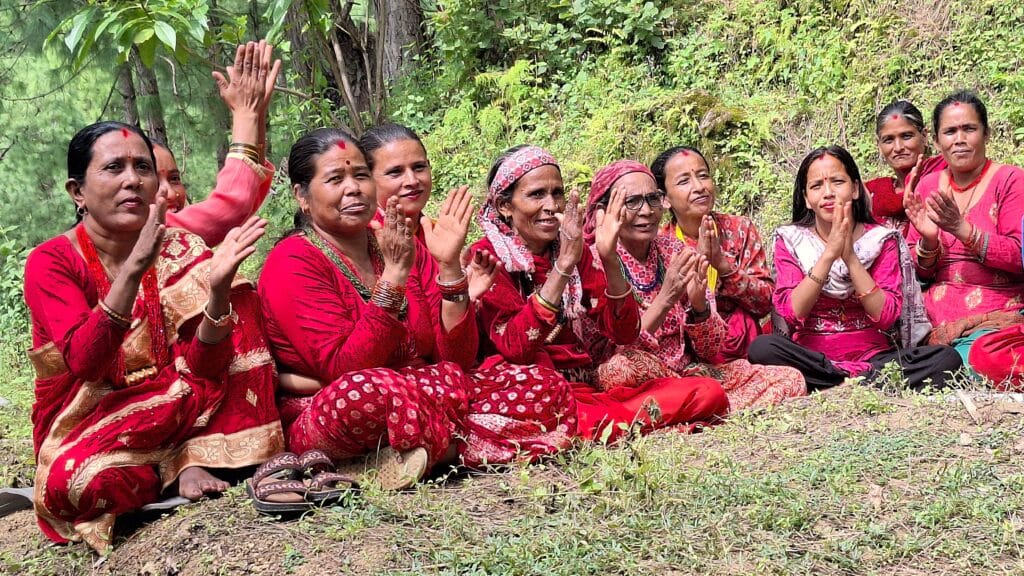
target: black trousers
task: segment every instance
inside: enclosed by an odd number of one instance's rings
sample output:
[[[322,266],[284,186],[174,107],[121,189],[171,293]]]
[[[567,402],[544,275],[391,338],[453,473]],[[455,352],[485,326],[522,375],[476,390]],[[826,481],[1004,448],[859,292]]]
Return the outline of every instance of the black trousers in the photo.
[[[804,374],[809,391],[832,387],[842,383],[848,374],[834,365],[824,354],[804,347],[784,336],[776,335],[760,335],[750,346],[748,351],[749,361],[754,364],[791,366],[798,369]],[[919,346],[913,348],[879,353],[868,360],[873,368],[866,376],[867,382],[873,382],[883,365],[895,360],[901,367],[910,388],[920,390],[928,384],[926,380],[931,379],[930,385],[935,388],[947,387],[950,374],[962,366],[962,360],[956,350],[947,346]]]

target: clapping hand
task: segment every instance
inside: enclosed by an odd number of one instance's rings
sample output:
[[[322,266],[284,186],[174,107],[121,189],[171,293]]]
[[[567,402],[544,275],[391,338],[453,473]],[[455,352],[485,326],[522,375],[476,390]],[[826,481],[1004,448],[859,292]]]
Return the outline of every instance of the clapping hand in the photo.
[[[441,265],[456,268],[460,266],[460,255],[463,249],[473,213],[472,196],[467,186],[462,186],[449,192],[442,205],[436,221],[432,221],[426,216],[421,216],[420,224],[423,229],[425,239],[428,250]]]
[[[229,291],[240,264],[256,251],[256,243],[265,233],[267,221],[257,216],[253,216],[240,226],[232,229],[215,251],[210,264],[210,280],[211,292],[218,290],[225,294]]]
[[[621,187],[612,188],[607,208],[598,208],[596,216],[595,243],[599,254],[603,260],[610,260],[615,257],[617,250],[618,237],[626,217],[625,201],[626,191]]]

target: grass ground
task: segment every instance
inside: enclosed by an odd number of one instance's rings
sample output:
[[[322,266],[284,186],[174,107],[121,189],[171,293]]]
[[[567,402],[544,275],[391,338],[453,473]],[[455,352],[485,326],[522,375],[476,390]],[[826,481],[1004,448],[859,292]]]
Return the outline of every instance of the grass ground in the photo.
[[[1012,407],[979,400],[975,420],[958,402],[942,396],[902,395],[849,385],[764,412],[740,415],[707,433],[685,436],[670,430],[610,447],[586,445],[543,464],[490,473],[439,477],[409,493],[385,494],[369,489],[345,504],[282,523],[256,515],[239,487],[217,500],[190,505],[148,523],[122,526],[116,551],[101,561],[81,544],[56,548],[43,542],[30,511],[0,519],[0,572],[15,574],[359,574],[931,574],[1024,574],[1024,472],[1021,468],[1024,423]],[[30,394],[0,384],[0,395],[14,400],[14,405],[0,411],[0,477],[6,483],[28,481],[31,471],[26,422]]]

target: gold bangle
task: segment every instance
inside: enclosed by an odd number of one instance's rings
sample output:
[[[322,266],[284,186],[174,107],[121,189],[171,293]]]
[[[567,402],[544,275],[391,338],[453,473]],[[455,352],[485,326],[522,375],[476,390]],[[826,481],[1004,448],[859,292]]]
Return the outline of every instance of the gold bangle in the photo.
[[[546,309],[554,313],[558,313],[560,309],[557,305],[547,300],[537,290],[534,294],[539,304]]]
[[[126,328],[130,327],[132,323],[132,319],[113,310],[101,299],[98,303],[99,308],[114,322],[119,325]]]
[[[625,292],[619,295],[613,295],[609,293],[606,288],[604,294],[609,300],[620,300],[624,299],[628,296],[633,292],[633,288],[631,285]]]
[[[215,318],[210,315],[207,310],[209,302],[203,309],[203,314],[206,319],[213,327],[222,328],[230,324],[237,322],[238,317],[233,309],[233,305],[229,302],[229,309],[227,313],[218,318]]]

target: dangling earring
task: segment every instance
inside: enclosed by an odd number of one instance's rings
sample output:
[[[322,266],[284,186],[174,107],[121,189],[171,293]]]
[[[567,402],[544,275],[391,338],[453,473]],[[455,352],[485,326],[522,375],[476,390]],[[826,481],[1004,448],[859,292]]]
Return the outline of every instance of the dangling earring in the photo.
[[[79,218],[84,218],[84,217],[88,212],[87,208],[83,205],[79,205],[76,209],[76,213]]]

